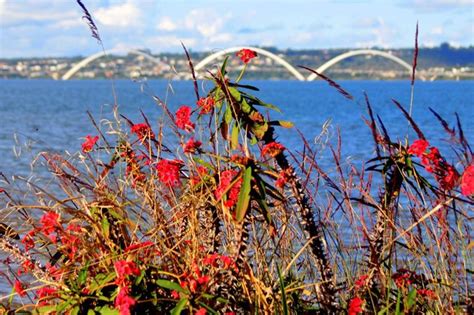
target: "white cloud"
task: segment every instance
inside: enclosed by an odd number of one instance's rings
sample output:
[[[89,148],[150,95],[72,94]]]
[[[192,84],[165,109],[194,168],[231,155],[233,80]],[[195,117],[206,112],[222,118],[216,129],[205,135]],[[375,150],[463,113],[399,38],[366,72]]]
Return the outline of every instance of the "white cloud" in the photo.
[[[433,35],[440,35],[444,34],[444,30],[442,26],[439,26],[432,28],[430,32]]]
[[[174,49],[181,47],[182,42],[187,48],[191,48],[196,46],[198,42],[196,38],[189,37],[185,38],[179,37],[172,35],[169,36],[157,36],[148,38],[144,41],[146,47],[150,49],[154,52],[161,51],[166,51],[171,48]]]
[[[212,10],[200,9],[194,9],[189,12],[184,21],[184,25],[186,29],[191,30],[196,29],[203,37],[208,38],[213,36],[223,29],[224,24],[231,16],[230,14],[223,16],[216,13]]]
[[[177,24],[173,22],[173,20],[169,17],[165,16],[158,22],[157,27],[158,30],[170,32],[176,30],[177,28]]]
[[[233,39],[233,38],[232,34],[228,33],[220,33],[222,34],[217,34],[209,38],[209,43],[227,43],[232,41]]]
[[[111,6],[106,8],[101,8],[97,9],[93,15],[97,20],[100,23],[106,26],[123,27],[135,26],[141,23],[141,12],[139,8],[131,1],[124,2],[126,3]]]

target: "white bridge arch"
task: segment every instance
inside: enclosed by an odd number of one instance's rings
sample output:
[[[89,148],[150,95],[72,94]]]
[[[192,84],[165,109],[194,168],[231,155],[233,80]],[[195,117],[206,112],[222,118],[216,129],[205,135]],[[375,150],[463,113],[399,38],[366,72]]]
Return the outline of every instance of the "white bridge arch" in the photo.
[[[230,53],[234,53],[239,51],[242,49],[249,49],[254,51],[258,54],[266,56],[272,59],[284,67],[300,81],[305,81],[305,77],[294,67],[285,60],[277,55],[266,50],[260,48],[247,46],[243,46],[239,47],[234,47],[228,48],[212,54],[200,61],[195,67],[196,72],[202,69],[208,64],[214,60],[222,56]]]
[[[387,52],[369,49],[364,49],[360,50],[355,50],[344,53],[337,56],[331,59],[316,69],[316,72],[322,73],[331,67],[343,60],[354,56],[363,55],[371,55],[380,56],[391,60],[399,64],[408,70],[411,74],[412,70],[412,66],[400,58],[393,55]],[[307,77],[307,81],[313,81],[318,76],[313,73]]]
[[[92,55],[82,60],[75,65],[62,76],[62,80],[68,80],[79,71],[90,63],[98,59],[114,53],[122,53],[125,51],[122,49],[111,49],[104,52],[99,52]],[[128,54],[132,54],[142,56],[157,64],[163,65],[163,66],[171,70],[171,67],[163,62],[154,57],[149,54],[136,49],[132,49],[127,51]]]
[[[260,48],[248,46],[240,46],[238,47],[232,47],[219,51],[208,56],[195,65],[194,69],[197,72],[201,70],[211,62],[218,58],[227,54],[238,52],[242,49],[251,49],[259,54],[270,58],[285,68],[297,79],[301,81],[312,81],[317,78],[317,75],[313,73],[306,78],[293,66],[281,57],[271,52]],[[412,66],[400,58],[390,53],[382,51],[370,49],[363,49],[359,50],[353,50],[339,55],[331,59],[316,69],[316,72],[322,73],[331,67],[345,59],[360,55],[373,55],[383,57],[393,61],[397,63],[408,70],[411,75],[412,70]],[[81,69],[93,61],[109,54],[118,52],[122,53],[125,51],[118,49],[111,49],[104,52],[98,52],[82,60],[75,65],[62,76],[62,80],[68,80]],[[126,53],[142,56],[171,70],[170,66],[147,53],[133,48]]]

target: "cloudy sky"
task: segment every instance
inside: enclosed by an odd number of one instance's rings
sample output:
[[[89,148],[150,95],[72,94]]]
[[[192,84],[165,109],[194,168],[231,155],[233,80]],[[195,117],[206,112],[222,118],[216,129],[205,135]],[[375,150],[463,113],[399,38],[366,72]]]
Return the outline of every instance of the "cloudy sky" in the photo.
[[[419,43],[424,46],[434,46],[446,41],[455,46],[473,46],[474,10],[474,0],[285,0],[86,0],[82,0],[95,20],[106,48],[148,48],[153,52],[181,51],[180,40],[193,51],[216,50],[237,45],[255,45],[297,49],[310,48],[387,47],[413,47],[415,26],[418,19],[420,27]],[[74,0],[0,0],[0,58],[43,56],[64,56],[87,55],[99,51],[98,43],[91,37],[80,8]]]

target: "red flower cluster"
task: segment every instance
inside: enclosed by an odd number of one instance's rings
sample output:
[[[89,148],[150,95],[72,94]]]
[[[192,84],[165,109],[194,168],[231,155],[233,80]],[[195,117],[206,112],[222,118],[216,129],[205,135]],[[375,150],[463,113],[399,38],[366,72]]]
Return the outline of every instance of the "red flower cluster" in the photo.
[[[201,308],[194,314],[197,315],[205,315],[207,314],[207,310],[205,308]]]
[[[225,269],[232,269],[236,272],[238,271],[237,266],[233,259],[229,257],[224,255],[220,255],[216,253],[207,256],[202,260],[203,265],[206,265],[214,267],[218,267],[220,266]]]
[[[186,131],[189,132],[193,130],[195,126],[191,121],[190,119],[191,113],[191,108],[187,106],[181,106],[177,111],[175,115],[176,116],[175,121],[177,127]]]
[[[148,138],[152,139],[155,137],[153,132],[148,124],[144,123],[140,123],[138,124],[134,124],[131,128],[131,132],[137,135],[138,138],[142,141],[146,140]]]
[[[202,166],[198,166],[196,169],[197,173],[196,175],[192,175],[190,178],[190,182],[193,186],[201,182],[201,181],[206,174],[207,176],[208,171],[206,167]]]
[[[185,145],[184,148],[184,152],[187,153],[194,153],[199,149],[202,144],[203,143],[199,141],[195,141],[193,137],[191,137]]]
[[[437,296],[435,292],[431,290],[427,289],[418,289],[417,292],[417,294],[425,298],[433,300],[437,299]]]
[[[242,179],[240,179],[235,183],[231,186],[232,181],[234,180],[238,173],[236,170],[231,169],[221,172],[220,177],[220,181],[219,185],[214,194],[217,200],[220,200],[224,195],[227,191],[227,200],[223,203],[227,207],[233,207],[237,203],[240,190],[242,182]]]
[[[368,284],[369,276],[367,275],[361,275],[355,282],[355,288],[358,289],[366,287]]]
[[[179,160],[171,160],[163,159],[158,162],[156,166],[158,173],[159,180],[164,184],[171,187],[178,187],[180,184],[179,173],[182,166],[183,162]]]
[[[279,143],[275,142],[271,142],[271,143],[265,145],[262,149],[261,154],[262,156],[266,156],[268,155],[272,157],[275,157],[280,154],[285,150],[285,147]]]
[[[402,270],[399,272],[395,273],[392,277],[397,287],[402,288],[404,288],[408,286],[412,283],[414,275],[414,273],[408,270]]]
[[[89,135],[88,134],[85,138],[84,144],[83,142],[82,145],[82,151],[85,153],[91,152],[94,146],[100,137],[96,136],[93,137]]]
[[[349,302],[348,309],[348,315],[355,315],[363,312],[363,305],[365,301],[359,297],[355,297]]]
[[[54,233],[59,226],[59,214],[56,213],[51,211],[49,211],[43,215],[40,220],[41,226],[39,227],[39,231],[43,233],[45,235],[54,243],[56,243],[57,239],[57,235]]]
[[[129,315],[131,314],[130,309],[132,306],[136,304],[136,303],[135,299],[130,296],[129,295],[129,288],[127,287],[121,287],[120,289],[119,287],[119,292],[115,300],[115,308],[119,309],[119,314],[122,315]]]
[[[128,285],[128,282],[127,277],[131,275],[138,276],[140,275],[140,271],[136,264],[132,261],[119,260],[114,263],[114,267],[117,275],[117,278],[115,282],[117,285],[124,286]]]
[[[245,64],[249,63],[251,59],[257,57],[257,53],[255,51],[248,49],[242,49],[236,53],[236,56],[240,58]]]
[[[284,188],[285,184],[289,181],[291,177],[291,172],[290,170],[291,169],[281,170],[275,183],[275,185],[276,187],[281,189]]]
[[[18,280],[16,280],[14,284],[14,287],[16,294],[17,292],[20,297],[24,297],[26,294],[26,292],[23,284]]]
[[[200,98],[197,102],[197,106],[201,109],[200,112],[201,115],[210,113],[214,106],[215,106],[215,102],[214,98],[210,97]]]
[[[473,196],[474,194],[474,164],[472,164],[466,168],[462,176],[461,183],[461,191],[463,195],[468,196]]]
[[[425,168],[428,172],[433,173],[441,188],[448,191],[453,189],[457,184],[459,177],[459,175],[455,168],[444,160],[439,151],[436,147],[429,147],[429,142],[425,140],[419,139],[414,141],[412,145],[408,148],[408,153],[415,155],[421,159],[421,163]]]
[[[37,290],[36,293],[37,297],[39,300],[47,298],[52,298],[57,297],[57,291],[55,288],[48,286],[47,286]],[[39,305],[42,306],[43,306],[48,304],[47,301],[42,300],[44,301],[40,301]]]

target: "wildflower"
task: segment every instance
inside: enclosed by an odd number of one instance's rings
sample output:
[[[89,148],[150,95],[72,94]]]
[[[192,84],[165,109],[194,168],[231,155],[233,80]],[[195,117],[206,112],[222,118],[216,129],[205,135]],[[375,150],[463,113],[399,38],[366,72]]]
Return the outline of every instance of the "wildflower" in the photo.
[[[190,121],[191,109],[190,107],[186,106],[181,106],[177,111],[175,115],[176,116],[175,121],[176,124],[178,128],[182,129],[189,132],[190,131],[194,129],[195,125]]]
[[[122,285],[126,284],[126,277],[131,275],[138,276],[140,275],[140,271],[136,264],[134,262],[130,261],[121,260],[116,262],[115,261],[114,266],[117,276],[117,278],[115,282],[117,285]]]
[[[33,262],[29,260],[25,260],[21,265],[17,272],[18,276],[25,274],[29,272],[34,269],[34,264]]]
[[[21,241],[24,245],[25,251],[27,251],[33,248],[34,248],[35,244],[33,237],[35,234],[35,230],[31,230],[25,235]]]
[[[470,196],[474,195],[474,164],[472,164],[466,168],[462,176],[461,183],[461,190],[462,194],[466,196]]]
[[[209,265],[215,267],[217,266],[217,262],[216,264],[217,259],[219,259],[219,255],[216,253],[209,255],[204,258],[202,262],[205,265]]]
[[[202,276],[197,279],[197,281],[200,285],[204,285],[208,283],[210,281],[210,277],[206,275]]]
[[[249,63],[251,59],[257,57],[257,53],[255,51],[248,49],[240,49],[236,54],[236,56],[240,58],[245,64]]]
[[[425,298],[435,300],[437,297],[436,293],[434,291],[427,289],[418,289],[417,292],[417,294]]]
[[[92,150],[92,149],[100,137],[96,136],[93,137],[89,135],[88,135],[84,138],[86,139],[82,145],[82,151],[85,153],[91,152]]]
[[[452,165],[446,163],[445,167],[439,170],[440,175],[439,173],[436,177],[442,189],[446,190],[451,190],[456,186],[459,176],[459,175],[456,170]]]
[[[131,128],[131,132],[137,135],[138,138],[142,141],[143,141],[148,137],[152,139],[154,138],[154,134],[149,125],[145,123],[141,123],[137,124],[134,124]]]
[[[200,111],[200,115],[209,113],[215,105],[215,101],[214,98],[210,97],[202,98],[200,98],[197,102],[197,106],[201,109]]]
[[[171,187],[176,187],[180,185],[179,173],[182,165],[182,161],[176,160],[171,160],[163,159],[158,162],[156,166],[158,173],[159,180],[164,184]]]
[[[36,291],[37,298],[40,300],[46,298],[52,298],[57,296],[57,291],[56,289],[52,287],[47,286],[42,288],[41,288]],[[45,301],[40,301],[39,305],[42,306],[47,304],[47,302]]]
[[[355,281],[355,285],[356,289],[359,289],[364,287],[368,285],[368,281],[369,279],[368,275],[362,275]]]
[[[123,287],[119,289],[119,292],[115,300],[115,308],[119,310],[119,314],[122,315],[129,315],[131,314],[130,309],[132,306],[136,304],[136,303],[135,299],[128,295],[129,291],[128,287]]]
[[[185,145],[184,148],[184,152],[187,153],[194,153],[199,149],[202,144],[203,143],[199,141],[195,141],[193,137],[191,137]]]
[[[402,272],[398,272],[393,275],[392,278],[397,286],[397,287],[402,288],[403,288],[411,284],[412,280],[412,272],[408,271],[400,271]]]
[[[201,308],[194,314],[197,315],[205,315],[207,314],[207,310],[205,308]]]
[[[424,154],[427,149],[429,145],[429,142],[425,140],[421,139],[417,139],[419,140],[415,140],[409,148],[408,151],[409,154],[412,154],[417,156],[420,157]]]
[[[26,294],[26,292],[23,285],[19,280],[15,280],[14,284],[14,288],[15,292],[17,292],[20,297],[24,297]]]
[[[362,305],[363,307],[364,300],[358,297],[354,297],[349,303],[348,310],[348,315],[355,315],[359,313],[363,312],[363,310]]]
[[[56,213],[51,211],[49,211],[45,214],[44,214],[40,220],[40,222],[42,225],[41,230],[44,234],[48,235],[54,232],[57,226],[58,228],[59,224],[59,214]]]
[[[207,168],[203,166],[198,166],[196,169],[197,173],[196,175],[192,175],[190,178],[190,182],[193,186],[199,183],[202,179],[208,172]]]
[[[240,179],[230,187],[231,183],[238,173],[237,171],[231,169],[224,171],[220,174],[220,181],[219,186],[214,193],[216,199],[220,200],[223,196],[226,191],[227,193],[227,199],[224,203],[226,207],[230,207],[234,206],[237,202],[241,187],[242,179]]]
[[[278,188],[282,189],[289,180],[291,177],[291,173],[289,169],[281,170],[276,181],[275,182],[275,186]]]
[[[273,142],[266,144],[263,148],[260,155],[265,156],[270,155],[271,157],[275,157],[280,154],[285,150],[285,147],[279,143],[275,142]]]
[[[194,279],[190,279],[189,282],[189,288],[192,293],[195,293],[197,289],[198,285],[198,282]]]

